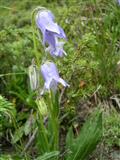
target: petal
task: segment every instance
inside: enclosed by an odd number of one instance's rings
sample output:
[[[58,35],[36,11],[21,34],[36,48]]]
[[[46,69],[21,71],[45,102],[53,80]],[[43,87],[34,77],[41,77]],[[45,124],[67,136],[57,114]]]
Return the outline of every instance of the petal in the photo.
[[[67,87],[71,86],[67,83],[61,78],[59,78],[59,83],[60,83],[65,87],[66,87],[69,86]]]
[[[51,11],[47,11],[48,15],[51,19],[52,20],[54,21],[55,18]]]
[[[68,54],[63,50],[64,55],[66,56]]]
[[[49,66],[48,66],[50,74],[51,74],[51,76],[57,79],[59,78],[59,74],[57,68],[55,64],[51,62],[49,62]]]
[[[63,53],[61,49],[57,48],[56,47],[56,51],[55,49],[52,54],[56,56],[58,56],[62,57],[63,55]]]
[[[51,78],[49,81],[45,82],[45,88],[48,90],[53,89],[51,90],[55,92],[57,89],[57,84],[58,84],[56,80]]]
[[[59,33],[58,37],[62,38],[67,39],[66,35],[63,29],[59,26],[60,35]]]
[[[54,18],[53,14],[49,11],[41,11],[43,12],[38,12],[38,14],[36,16],[36,23],[38,27],[42,32],[42,34],[45,30],[55,33],[60,34],[60,30],[58,25],[56,25],[58,24],[54,22]]]
[[[59,74],[57,68],[55,64],[51,62],[48,62],[44,63],[41,67],[41,72],[45,81],[49,81],[49,79],[53,78],[51,79],[55,78],[53,79],[59,79]]]
[[[55,48],[51,46],[48,47],[48,50],[52,56],[58,56],[62,57],[64,55],[62,54],[67,55],[63,48],[64,42],[60,42],[56,41],[56,45]]]
[[[44,37],[44,44],[46,42],[50,45],[54,47],[55,47],[55,35],[51,32],[46,31]]]
[[[50,84],[51,86],[52,79],[48,79],[50,80],[46,81],[44,85],[47,90],[51,89],[50,88]]]
[[[58,83],[56,83],[58,82],[54,79],[53,78],[50,84],[50,87],[54,93],[56,92]]]
[[[60,34],[60,30],[58,25],[56,24],[58,23],[50,22],[46,25],[46,30],[51,31],[49,32],[54,32],[55,33]]]
[[[41,72],[43,77],[46,82],[48,78],[47,79],[48,75],[47,70],[46,71],[46,67],[43,63],[43,65],[41,65]]]
[[[54,23],[53,19],[54,21],[54,17],[53,14],[49,11],[44,11],[46,10],[42,11],[39,11],[36,16],[36,23],[38,27],[42,32],[42,33],[46,30],[46,26],[49,24],[50,24]]]

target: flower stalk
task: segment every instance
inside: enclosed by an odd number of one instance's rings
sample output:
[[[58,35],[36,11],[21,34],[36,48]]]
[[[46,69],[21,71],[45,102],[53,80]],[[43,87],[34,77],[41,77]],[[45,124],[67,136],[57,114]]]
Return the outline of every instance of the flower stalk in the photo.
[[[59,103],[58,90],[57,92],[58,84],[60,83],[65,87],[69,87],[69,84],[59,76],[59,73],[57,68],[54,62],[49,61],[51,60],[46,60],[47,56],[46,57],[46,52],[49,52],[52,57],[61,57],[66,54],[66,53],[63,48],[65,42],[60,39],[66,40],[67,39],[64,31],[55,21],[54,14],[53,16],[52,12],[43,7],[38,7],[32,11],[32,22],[33,36],[34,50],[36,62],[29,67],[29,76],[31,88],[33,90],[42,90],[40,92],[42,96],[37,95],[36,103],[37,105],[37,109],[39,116],[39,127],[38,125],[39,130],[39,134],[40,140],[39,139],[40,147],[40,152],[44,154],[45,153],[51,151],[55,151],[59,150],[59,107],[60,109]],[[43,40],[41,41],[44,51],[45,54],[42,55],[42,60],[40,63],[40,55],[37,48],[38,44],[38,42],[36,36],[41,37],[40,33],[41,31]],[[37,69],[40,68],[39,73],[41,72],[44,82],[45,80],[43,89],[40,88],[38,84],[39,84],[40,80],[37,80],[40,78]],[[48,118],[48,122],[46,126],[44,123],[44,117],[47,116]],[[46,94],[46,92],[48,93],[44,99],[44,94]],[[41,143],[44,141],[45,144]]]

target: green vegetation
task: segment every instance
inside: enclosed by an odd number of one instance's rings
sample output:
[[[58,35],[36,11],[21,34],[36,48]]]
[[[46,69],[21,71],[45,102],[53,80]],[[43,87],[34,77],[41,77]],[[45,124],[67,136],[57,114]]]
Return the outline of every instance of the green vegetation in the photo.
[[[120,7],[117,0],[31,0],[1,0],[0,3],[0,85],[0,160],[29,160],[33,159],[38,160],[86,160],[110,160],[116,160],[120,158],[118,151],[120,147],[120,114],[120,66],[119,62],[120,58]],[[31,90],[28,75],[28,67],[30,66],[35,55],[33,40],[33,31],[31,18],[33,10],[38,6],[42,6],[52,11],[55,16],[55,19],[64,30],[68,40],[65,44],[64,49],[68,55],[61,59],[56,59],[56,63],[62,77],[70,84],[69,88],[65,89],[59,85],[59,93],[60,99],[51,95],[53,101],[51,102],[49,95],[45,94],[44,100],[36,99],[37,93]],[[44,50],[42,44],[37,40],[37,49],[39,53],[39,60],[42,61],[42,57]],[[51,115],[49,120],[44,118],[48,111]],[[40,84],[43,84],[42,79]],[[47,127],[45,126],[47,122]]]

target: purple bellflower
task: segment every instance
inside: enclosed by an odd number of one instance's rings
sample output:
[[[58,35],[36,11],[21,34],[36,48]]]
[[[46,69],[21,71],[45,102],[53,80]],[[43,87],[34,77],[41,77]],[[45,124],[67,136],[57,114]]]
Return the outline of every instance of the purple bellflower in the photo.
[[[47,10],[42,10],[44,11],[39,11],[36,16],[36,21],[37,27],[41,30],[43,37],[43,45],[45,46],[46,42],[49,46],[48,47],[49,49],[48,50],[52,56],[58,56],[63,55],[64,52],[63,47],[63,43],[62,46],[60,42],[58,42],[58,38],[61,38],[66,39],[66,36],[64,31],[58,24],[54,22],[54,16],[51,12]],[[63,49],[59,49],[58,50],[59,46],[60,46],[62,47],[59,47]],[[59,53],[60,52],[62,53]]]
[[[44,79],[45,80],[44,89],[50,90],[51,89],[55,91],[56,91],[58,83],[60,83],[65,87],[70,86],[61,78],[60,77],[58,71],[55,64],[52,62],[47,61],[47,62],[42,65],[41,68],[41,72]]]

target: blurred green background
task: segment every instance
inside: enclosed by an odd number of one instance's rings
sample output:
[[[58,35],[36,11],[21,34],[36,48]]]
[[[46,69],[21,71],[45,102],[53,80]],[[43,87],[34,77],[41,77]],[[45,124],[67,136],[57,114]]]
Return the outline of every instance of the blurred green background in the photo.
[[[68,122],[62,126],[65,127],[72,123],[79,123],[77,117],[79,117],[85,120],[87,115],[91,112],[92,108],[101,105],[104,111],[105,116],[104,127],[105,125],[104,139],[102,144],[105,151],[108,155],[104,155],[103,149],[100,149],[100,153],[109,159],[109,155],[109,151],[115,151],[115,155],[120,146],[119,127],[119,116],[118,112],[120,111],[119,97],[120,89],[120,66],[117,64],[120,59],[120,7],[117,1],[113,0],[50,0],[1,0],[0,3],[0,94],[8,99],[14,106],[17,113],[16,120],[20,127],[28,120],[31,110],[34,110],[35,105],[34,98],[34,93],[29,89],[28,68],[31,64],[32,58],[34,58],[33,41],[32,37],[31,16],[32,11],[38,6],[42,6],[52,11],[56,18],[56,22],[63,28],[67,36],[68,40],[66,43],[64,48],[68,55],[62,59],[56,60],[57,65],[61,76],[70,84],[70,88],[65,91],[62,100],[62,104],[65,108],[64,109],[63,114],[68,114],[67,118]],[[7,124],[8,119],[1,124],[0,134],[1,140],[4,139],[3,146],[6,142],[7,131],[13,129],[13,124]],[[41,53],[42,44],[38,44],[38,49],[41,57],[45,53]],[[24,135],[24,131],[20,131],[22,135],[18,139]],[[117,158],[113,158],[113,160],[117,160]],[[59,91],[62,91],[61,86]],[[100,159],[98,154],[98,159]]]

